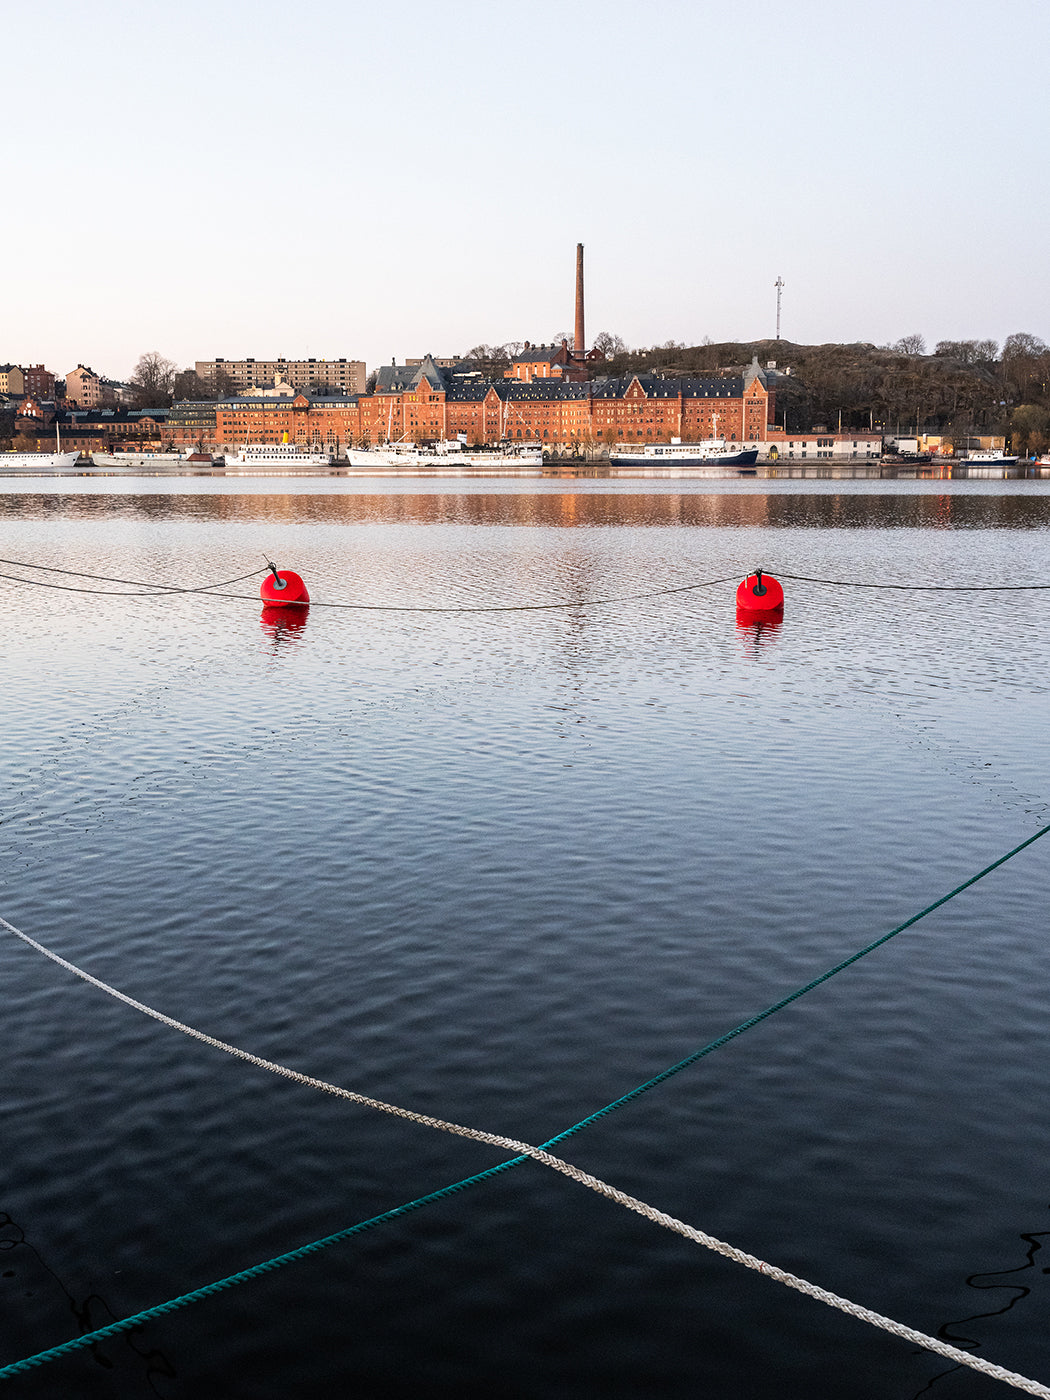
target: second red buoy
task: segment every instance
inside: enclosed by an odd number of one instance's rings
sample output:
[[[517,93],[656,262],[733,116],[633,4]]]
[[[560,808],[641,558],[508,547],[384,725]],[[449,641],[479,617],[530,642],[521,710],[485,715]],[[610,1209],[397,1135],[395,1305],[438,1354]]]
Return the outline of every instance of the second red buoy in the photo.
[[[273,563],[269,564],[270,573],[263,579],[260,588],[260,597],[267,606],[309,605],[310,600],[308,591],[303,580],[297,573],[287,570],[279,572]]]
[[[738,619],[744,620],[783,617],[784,595],[782,587],[776,579],[759,569],[745,579],[737,588],[736,601]]]

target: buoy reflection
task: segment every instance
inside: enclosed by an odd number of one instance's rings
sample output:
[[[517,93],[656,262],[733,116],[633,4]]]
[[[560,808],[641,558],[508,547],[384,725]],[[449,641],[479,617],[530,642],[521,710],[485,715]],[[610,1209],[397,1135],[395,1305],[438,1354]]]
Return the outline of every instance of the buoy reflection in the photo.
[[[260,620],[261,627],[276,643],[296,641],[306,626],[309,611],[309,607],[305,605],[292,606],[278,605],[265,605],[262,610]]]
[[[768,647],[778,640],[778,633],[783,624],[783,616],[756,618],[754,614],[738,610],[736,622],[738,638],[747,644],[746,649],[749,655],[756,656],[764,647]]]

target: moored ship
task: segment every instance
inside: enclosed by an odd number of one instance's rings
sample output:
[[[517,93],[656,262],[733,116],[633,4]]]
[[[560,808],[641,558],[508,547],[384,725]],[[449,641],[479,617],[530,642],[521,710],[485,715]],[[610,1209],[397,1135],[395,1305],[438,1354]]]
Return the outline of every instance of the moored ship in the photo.
[[[1005,479],[1022,475],[1018,457],[993,448],[975,451],[960,459],[952,474],[964,478]]]
[[[970,452],[962,461],[962,465],[987,466],[1009,466],[1016,465],[1019,460],[1017,456],[1008,455],[999,450],[993,449]]]
[[[431,445],[421,445],[406,441],[359,449],[348,448],[346,454],[348,464],[351,469],[372,474],[506,475],[542,474],[542,450],[539,444],[530,442],[519,444],[503,442],[493,447],[470,449],[459,439],[437,441]]]
[[[610,453],[610,464],[615,467],[627,467],[681,469],[691,467],[704,468],[714,472],[721,468],[745,468],[755,466],[758,456],[758,447],[746,447],[717,436],[694,443],[685,443],[672,439],[670,443],[642,444],[634,451],[617,448]]]
[[[74,469],[78,466],[80,455],[79,450],[71,452],[62,452],[59,424],[55,423],[55,452],[16,452],[8,451],[0,452],[0,472],[36,473],[67,469]]]
[[[303,472],[313,472],[331,467],[333,460],[331,453],[308,451],[296,444],[282,443],[278,444],[246,444],[240,452],[225,456],[225,469],[227,474],[272,475],[285,475]]]
[[[79,451],[50,453],[28,452],[0,452],[0,474],[12,471],[22,473],[26,472],[30,473],[60,469],[72,469],[77,467],[79,460]]]
[[[157,474],[177,471],[189,461],[191,453],[169,452],[95,452],[91,454],[91,461],[95,467],[108,472],[118,472],[124,474]]]

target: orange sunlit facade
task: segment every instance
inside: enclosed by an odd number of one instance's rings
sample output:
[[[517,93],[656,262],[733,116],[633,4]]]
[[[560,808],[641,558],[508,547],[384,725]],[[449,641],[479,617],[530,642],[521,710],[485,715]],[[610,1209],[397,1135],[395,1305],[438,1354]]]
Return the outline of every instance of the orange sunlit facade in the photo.
[[[221,450],[249,443],[289,442],[318,445],[337,454],[347,447],[401,440],[425,442],[464,436],[470,445],[525,440],[556,448],[574,444],[629,443],[723,437],[731,441],[765,442],[773,419],[773,397],[761,372],[701,379],[667,379],[650,375],[572,383],[557,378],[460,385],[433,365],[423,366],[406,387],[370,395],[320,398],[301,393],[292,398],[238,397],[217,402],[175,405],[167,424],[173,445]]]

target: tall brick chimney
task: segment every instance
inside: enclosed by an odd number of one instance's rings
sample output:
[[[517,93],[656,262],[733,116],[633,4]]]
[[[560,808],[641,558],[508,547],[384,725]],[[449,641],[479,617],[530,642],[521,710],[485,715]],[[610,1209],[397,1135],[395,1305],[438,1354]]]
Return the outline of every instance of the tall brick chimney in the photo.
[[[578,243],[577,248],[576,294],[574,348],[575,357],[582,358],[586,350],[584,326],[584,285],[583,262],[583,243]]]

